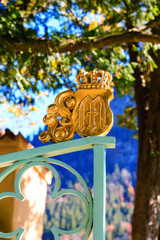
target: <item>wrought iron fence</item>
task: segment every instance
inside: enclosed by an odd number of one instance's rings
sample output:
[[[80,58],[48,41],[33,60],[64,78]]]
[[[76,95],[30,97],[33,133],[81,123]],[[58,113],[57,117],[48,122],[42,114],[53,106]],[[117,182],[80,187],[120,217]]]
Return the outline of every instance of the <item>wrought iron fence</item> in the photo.
[[[51,199],[56,199],[61,196],[70,194],[79,197],[83,201],[85,208],[85,216],[82,220],[79,226],[74,229],[70,230],[64,230],[54,226],[51,227],[51,230],[55,239],[59,240],[61,235],[72,235],[81,231],[85,229],[85,233],[82,240],[88,239],[88,238],[93,227],[93,240],[105,240],[105,212],[106,184],[106,148],[115,148],[115,137],[107,137],[93,136],[95,137],[90,137],[79,139],[48,145],[41,147],[22,151],[4,155],[0,156],[0,168],[7,167],[4,171],[0,173],[0,182],[4,179],[11,173],[17,169],[20,168],[15,179],[15,192],[6,192],[0,193],[0,199],[11,197],[24,201],[25,198],[21,191],[20,182],[23,175],[29,168],[40,165],[49,169],[53,174],[55,181],[54,189],[51,195]],[[59,160],[55,159],[56,156],[77,151],[82,151],[88,149],[93,149],[94,155],[94,175],[93,179],[94,191],[94,195],[93,199],[89,188],[81,175],[77,171],[67,164]],[[61,189],[61,181],[60,176],[58,172],[55,167],[56,165],[60,166],[66,169],[74,175],[83,186],[85,190],[85,193],[77,190],[68,188],[66,189]],[[16,240],[22,239],[23,234],[25,230],[23,227],[19,227],[16,231],[8,233],[0,232],[0,238],[7,238],[16,237]],[[83,160],[85,161],[85,155]]]

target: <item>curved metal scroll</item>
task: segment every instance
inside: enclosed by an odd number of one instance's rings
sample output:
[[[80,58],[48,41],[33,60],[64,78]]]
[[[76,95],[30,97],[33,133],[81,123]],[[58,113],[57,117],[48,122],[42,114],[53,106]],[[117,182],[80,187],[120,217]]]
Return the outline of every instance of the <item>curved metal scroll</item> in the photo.
[[[86,212],[85,216],[80,225],[74,229],[70,230],[64,230],[59,228],[55,226],[52,226],[51,230],[56,240],[60,240],[60,235],[72,235],[81,231],[86,227],[86,231],[84,236],[83,239],[84,240],[88,239],[89,236],[92,228],[93,216],[92,218],[93,201],[91,193],[85,181],[79,173],[74,169],[67,164],[61,161],[54,159],[42,157],[37,157],[29,159],[28,159],[17,162],[12,165],[3,171],[0,175],[0,181],[1,181],[12,172],[17,169],[17,168],[22,167],[17,174],[15,181],[15,192],[5,192],[0,194],[0,199],[7,197],[14,197],[22,201],[26,200],[22,193],[20,187],[20,182],[22,177],[26,170],[27,170],[31,167],[39,165],[48,168],[52,172],[55,179],[55,184],[54,189],[51,195],[51,199],[56,199],[61,196],[69,194],[74,195],[80,198],[83,202],[85,206]],[[65,189],[61,190],[61,182],[60,177],[56,169],[51,165],[48,163],[51,163],[55,165],[58,165],[66,169],[76,176],[79,181],[83,186],[86,192],[86,196],[82,193],[74,189]],[[16,240],[20,240],[25,230],[24,228],[20,227],[15,231],[11,233],[4,233],[0,232],[0,237],[6,238],[15,237],[16,235]]]

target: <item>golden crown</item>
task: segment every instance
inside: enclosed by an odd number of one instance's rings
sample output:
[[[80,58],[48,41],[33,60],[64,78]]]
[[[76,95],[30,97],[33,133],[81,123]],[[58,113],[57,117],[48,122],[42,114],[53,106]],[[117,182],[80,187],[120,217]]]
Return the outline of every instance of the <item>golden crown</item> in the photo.
[[[76,76],[78,84],[79,84],[79,88],[97,88],[107,89],[110,88],[110,84],[112,80],[112,76],[109,72],[100,70],[98,71],[95,70],[91,72],[85,72],[81,73]]]

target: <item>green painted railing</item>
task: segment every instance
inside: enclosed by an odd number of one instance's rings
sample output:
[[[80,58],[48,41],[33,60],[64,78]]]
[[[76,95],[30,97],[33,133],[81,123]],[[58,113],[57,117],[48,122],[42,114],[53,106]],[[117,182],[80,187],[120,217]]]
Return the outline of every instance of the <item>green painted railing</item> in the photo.
[[[115,137],[88,137],[75,140],[48,145],[41,147],[13,153],[0,156],[0,168],[7,167],[0,175],[0,182],[12,172],[21,167],[16,177],[15,182],[15,192],[5,192],[0,194],[0,199],[8,197],[14,197],[22,201],[25,199],[21,191],[20,186],[20,182],[23,175],[25,171],[31,167],[39,165],[48,168],[52,172],[55,179],[55,184],[54,189],[51,195],[52,199],[55,199],[63,195],[71,194],[76,196],[80,198],[83,202],[85,206],[85,216],[81,223],[77,228],[70,230],[63,230],[55,226],[52,226],[51,230],[56,240],[60,240],[60,235],[72,235],[81,231],[85,228],[85,235],[83,236],[83,240],[87,240],[93,227],[93,240],[105,240],[105,209],[106,187],[106,148],[115,148]],[[56,156],[77,151],[81,151],[86,149],[90,149],[92,148],[94,152],[94,198],[93,200],[90,190],[87,185],[85,181],[79,173],[67,164],[63,162],[56,159],[50,158]],[[79,181],[83,186],[85,190],[86,194],[83,193],[74,189],[61,189],[61,182],[60,177],[57,171],[54,167],[54,165],[58,165],[66,169],[76,176]],[[21,227],[15,231],[10,233],[6,233],[0,232],[0,238],[7,238],[16,237],[16,240],[21,240],[25,229]]]

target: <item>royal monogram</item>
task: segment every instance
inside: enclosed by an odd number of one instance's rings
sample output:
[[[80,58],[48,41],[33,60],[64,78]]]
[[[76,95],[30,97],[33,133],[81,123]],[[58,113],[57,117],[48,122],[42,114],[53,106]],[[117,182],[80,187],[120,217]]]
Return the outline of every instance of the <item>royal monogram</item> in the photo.
[[[113,91],[111,87],[111,82],[112,78],[109,72],[101,71],[94,71],[92,72],[87,72],[77,75],[77,81],[79,85],[79,89],[75,92],[71,91],[66,91],[59,94],[58,95],[55,100],[55,103],[50,105],[47,109],[48,114],[44,117],[43,121],[48,127],[47,131],[40,133],[39,138],[43,143],[50,142],[48,141],[56,142],[65,141],[69,140],[73,138],[76,131],[81,137],[92,136],[105,135],[109,132],[112,127],[113,123],[113,115],[111,110],[109,106],[109,102],[113,99]],[[60,120],[58,121],[59,116],[60,116]]]
[[[106,109],[105,104],[102,98],[99,96],[94,99],[93,99],[89,96],[86,97],[86,98],[81,101],[78,111],[78,116],[79,114],[78,121],[77,131],[80,132],[84,133],[84,134],[88,132],[89,135],[94,135],[94,132],[101,132],[106,126],[106,117],[105,113]]]

